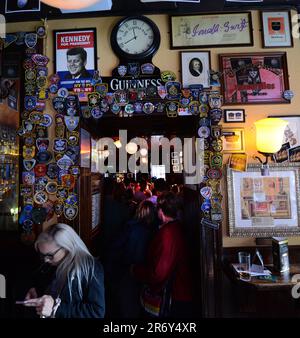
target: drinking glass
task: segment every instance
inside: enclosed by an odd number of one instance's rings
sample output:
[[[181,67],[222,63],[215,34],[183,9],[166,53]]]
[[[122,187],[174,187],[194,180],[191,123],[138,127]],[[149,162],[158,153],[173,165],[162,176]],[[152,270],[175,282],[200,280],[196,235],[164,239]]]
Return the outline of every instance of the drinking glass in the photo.
[[[250,274],[251,266],[251,257],[250,253],[246,252],[238,252],[238,257],[239,267],[238,265],[239,270],[240,280],[246,281],[250,281],[251,279],[251,272]]]

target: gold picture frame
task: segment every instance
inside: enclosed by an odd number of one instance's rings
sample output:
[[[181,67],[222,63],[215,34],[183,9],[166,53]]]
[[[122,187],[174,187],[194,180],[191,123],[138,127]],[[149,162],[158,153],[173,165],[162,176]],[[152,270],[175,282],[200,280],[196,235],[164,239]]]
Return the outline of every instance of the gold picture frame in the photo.
[[[261,164],[249,164],[246,172],[234,171],[227,166],[228,215],[230,237],[261,237],[284,236],[300,236],[300,168],[299,164],[293,163],[289,164],[270,164],[270,176],[261,176]]]

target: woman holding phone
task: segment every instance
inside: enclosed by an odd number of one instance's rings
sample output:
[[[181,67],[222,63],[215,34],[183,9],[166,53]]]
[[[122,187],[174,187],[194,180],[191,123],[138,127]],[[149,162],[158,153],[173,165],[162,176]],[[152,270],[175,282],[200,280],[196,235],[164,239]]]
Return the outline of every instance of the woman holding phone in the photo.
[[[24,305],[30,307],[35,307],[38,315],[43,318],[51,317],[60,318],[103,318],[105,311],[104,286],[104,278],[102,266],[90,253],[84,243],[72,228],[65,224],[54,224],[40,234],[35,244],[35,248],[44,261],[52,266],[54,271],[53,275],[50,279],[46,288],[40,288],[36,285],[28,291],[25,297]]]

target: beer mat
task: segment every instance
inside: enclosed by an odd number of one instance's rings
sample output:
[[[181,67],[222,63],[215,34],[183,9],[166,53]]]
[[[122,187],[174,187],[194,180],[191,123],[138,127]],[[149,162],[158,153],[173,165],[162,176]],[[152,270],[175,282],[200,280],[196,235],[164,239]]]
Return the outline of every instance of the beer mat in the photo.
[[[251,276],[269,276],[271,275],[271,271],[265,268],[264,267],[264,271],[259,273],[260,272],[254,272],[252,271],[250,272]],[[243,272],[247,272],[249,271],[244,271],[239,269],[239,265],[237,262],[236,264],[232,264],[233,267],[237,273]]]

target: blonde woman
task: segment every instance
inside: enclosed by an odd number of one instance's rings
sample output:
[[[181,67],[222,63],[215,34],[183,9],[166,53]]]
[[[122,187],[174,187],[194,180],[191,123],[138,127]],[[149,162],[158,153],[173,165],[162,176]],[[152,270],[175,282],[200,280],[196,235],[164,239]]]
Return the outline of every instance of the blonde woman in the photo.
[[[44,290],[38,288],[37,285],[29,290],[26,295],[24,305],[30,307],[35,307],[38,315],[43,318],[51,317],[62,318],[103,318],[105,311],[104,286],[104,276],[102,266],[90,253],[86,246],[74,230],[69,226],[65,224],[57,224],[49,227],[47,230],[40,234],[35,244],[35,248],[43,260],[54,268],[55,272]]]

